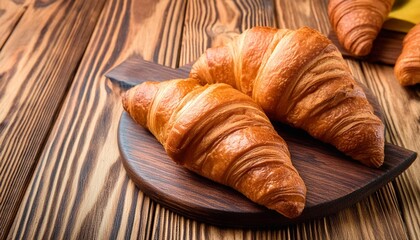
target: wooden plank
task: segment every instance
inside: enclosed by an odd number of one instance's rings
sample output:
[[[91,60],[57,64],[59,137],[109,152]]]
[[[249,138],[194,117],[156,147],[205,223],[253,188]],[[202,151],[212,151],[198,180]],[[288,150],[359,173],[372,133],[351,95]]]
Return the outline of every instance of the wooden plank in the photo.
[[[37,2],[29,7],[21,18],[8,39],[9,44],[5,44],[0,53],[0,103],[1,107],[0,116],[0,178],[2,182],[0,189],[0,214],[3,218],[0,222],[0,238],[4,237],[7,233],[13,220],[39,158],[40,151],[42,150],[64,96],[87,44],[90,36],[100,12],[104,1],[49,1],[47,2]]]
[[[5,1],[0,1],[0,50],[10,35],[16,25],[26,10],[30,1],[31,0],[23,1],[3,0]]]
[[[274,7],[272,1],[262,0],[254,1],[250,0],[244,1],[212,1],[200,0],[198,1],[189,1],[188,7],[186,11],[186,16],[183,36],[179,67],[188,64],[196,60],[207,48],[212,47],[219,46],[229,41],[234,37],[250,27],[257,26],[276,26],[274,15]]]
[[[57,123],[52,131],[35,172],[10,234],[9,238],[62,238],[66,237],[103,238],[129,238],[164,239],[175,238],[196,239],[245,238],[284,239],[330,239],[353,239],[361,236],[405,238],[400,226],[390,236],[388,231],[382,232],[382,228],[392,228],[394,224],[380,220],[400,219],[399,211],[385,202],[398,200],[391,185],[386,187],[387,194],[394,198],[388,199],[380,195],[364,200],[362,205],[381,215],[366,216],[369,226],[365,227],[363,221],[354,222],[362,208],[352,209],[337,215],[279,229],[265,230],[234,229],[218,228],[184,218],[155,204],[135,188],[134,184],[128,179],[121,165],[116,144],[116,129],[122,110],[119,100],[119,86],[108,82],[102,75],[112,66],[124,60],[129,56],[141,53],[146,59],[172,66],[177,65],[175,49],[165,48],[169,44],[177,45],[167,38],[161,42],[154,34],[171,34],[162,30],[170,20],[177,8],[175,1],[148,2],[148,7],[143,7],[145,2],[134,1],[128,5],[124,2],[112,1],[107,6],[90,46],[87,51],[69,94],[58,117]],[[193,53],[191,45],[180,51],[184,56],[179,66],[194,60],[202,52]],[[241,28],[248,23],[239,24],[245,16],[241,16],[235,4],[233,14],[221,14],[232,17],[228,21],[236,22]],[[196,17],[213,16],[212,19],[220,19],[211,12],[200,15],[201,11],[192,11],[196,14],[189,16],[187,23]],[[204,34],[200,41],[214,42]],[[372,232],[371,223],[380,226],[377,231]],[[175,27],[170,30],[181,31]],[[126,32],[128,24],[131,30]]]
[[[182,27],[185,2],[168,0],[160,1],[139,1],[110,0],[104,7],[88,46],[57,118],[56,122],[46,143],[9,235],[8,238],[39,239],[106,239],[127,238],[134,236],[141,238],[149,238],[153,230],[153,224],[156,205],[140,192],[126,175],[121,163],[117,142],[117,129],[122,110],[119,86],[106,79],[104,75],[110,68],[132,55],[141,54],[149,60],[172,65],[178,50],[176,46],[170,49],[166,48],[180,40],[172,39]]]
[[[279,28],[283,28],[296,29],[301,27],[306,26],[316,29],[322,33],[326,35],[330,32],[330,24],[328,19],[327,10],[327,5],[328,1],[326,0],[319,1],[313,0],[305,1],[307,0],[298,0],[296,1],[275,1],[276,18],[277,22]]]

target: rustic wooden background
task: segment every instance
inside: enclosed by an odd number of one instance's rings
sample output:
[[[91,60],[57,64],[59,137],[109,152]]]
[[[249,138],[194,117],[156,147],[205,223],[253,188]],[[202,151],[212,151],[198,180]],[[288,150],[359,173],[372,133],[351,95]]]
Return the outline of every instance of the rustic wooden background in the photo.
[[[420,234],[420,163],[417,159],[410,168],[395,180],[359,203],[332,216],[276,229],[239,229],[221,228],[197,222],[176,214],[158,205],[137,189],[127,175],[122,165],[117,144],[117,126],[123,110],[120,101],[121,89],[103,75],[130,56],[141,56],[147,60],[171,67],[177,67],[194,61],[206,48],[224,43],[234,35],[252,26],[263,25],[295,29],[304,25],[312,27],[327,35],[330,31],[326,10],[328,0],[266,0],[221,1],[121,0],[0,0],[0,238],[50,239],[79,238],[142,238],[165,239],[173,238],[194,239],[210,238],[256,239],[418,239]],[[392,66],[368,63],[349,59],[348,63],[354,75],[372,90],[384,109],[387,131],[386,140],[392,143],[420,153],[420,86],[402,88],[395,80]]]

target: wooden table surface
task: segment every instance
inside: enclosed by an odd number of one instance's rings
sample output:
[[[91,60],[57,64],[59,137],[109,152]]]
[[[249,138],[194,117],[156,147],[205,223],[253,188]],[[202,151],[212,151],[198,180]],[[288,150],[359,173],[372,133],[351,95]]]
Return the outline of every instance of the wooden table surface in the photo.
[[[216,227],[186,218],[162,207],[136,188],[122,165],[117,142],[117,127],[123,111],[120,96],[122,89],[105,77],[105,73],[129,57],[140,56],[149,61],[172,67],[182,66],[193,61],[207,48],[228,41],[234,35],[252,26],[261,25],[295,29],[305,25],[317,29],[327,35],[330,31],[326,10],[328,0],[287,0],[277,1],[251,0],[237,1],[108,0],[0,0],[0,238],[49,239],[143,238],[150,239],[345,239],[418,239],[420,234],[420,161],[416,160],[402,175],[359,203],[327,217],[274,229],[236,229]],[[368,86],[377,97],[384,110],[387,141],[420,153],[420,86],[402,88],[395,79],[392,66],[347,59],[348,63],[354,75]]]

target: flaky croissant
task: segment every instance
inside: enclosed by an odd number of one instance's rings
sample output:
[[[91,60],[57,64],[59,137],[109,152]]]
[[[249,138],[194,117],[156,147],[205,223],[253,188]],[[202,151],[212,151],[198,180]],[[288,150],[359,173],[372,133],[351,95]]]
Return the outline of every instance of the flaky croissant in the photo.
[[[192,67],[190,74],[191,78],[199,79],[202,83],[215,83],[223,82],[229,84],[250,96],[260,105],[269,117],[305,130],[316,138],[333,145],[341,151],[355,159],[369,166],[380,167],[384,159],[384,126],[382,122],[373,112],[373,108],[368,101],[363,90],[353,78],[344,60],[334,44],[323,35],[316,31],[306,27],[297,30],[277,29],[262,27],[255,27],[244,32],[236,39],[223,47],[207,49]]]
[[[341,45],[351,54],[355,56],[365,56],[370,53],[373,43],[381,29],[383,24],[391,10],[395,0],[330,0],[328,6],[328,14],[330,22],[336,34]]]
[[[414,85],[415,84],[420,83],[420,22],[410,30],[405,37],[403,41],[403,48],[401,53],[396,62],[394,69],[395,76],[402,86]]]
[[[294,218],[301,214],[305,204],[306,188],[303,181],[292,164],[287,146],[283,139],[279,136],[262,110],[250,97],[234,89],[226,84],[218,84],[201,86],[197,80],[189,79],[180,79],[161,82],[146,82],[138,85],[126,92],[123,97],[123,107],[135,121],[150,131],[163,146],[169,156],[177,163],[199,174],[212,180],[229,186],[240,192],[253,201],[277,211],[287,217]]]

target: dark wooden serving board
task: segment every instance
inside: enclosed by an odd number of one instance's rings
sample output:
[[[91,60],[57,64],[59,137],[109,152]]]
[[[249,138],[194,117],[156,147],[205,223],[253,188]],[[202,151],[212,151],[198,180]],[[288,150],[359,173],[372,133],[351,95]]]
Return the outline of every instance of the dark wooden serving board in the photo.
[[[178,213],[196,220],[222,226],[235,227],[272,227],[324,216],[356,203],[393,179],[407,168],[416,159],[416,153],[388,143],[385,148],[385,163],[381,168],[375,169],[364,166],[343,155],[330,145],[321,143],[304,132],[282,124],[273,123],[280,135],[285,139],[288,144],[293,163],[301,175],[307,186],[307,199],[306,206],[301,216],[292,220],[252,202],[234,190],[206,179],[193,173],[174,163],[166,154],[163,148],[150,132],[133,122],[128,114],[124,112],[121,117],[118,130],[118,141],[124,167],[130,177],[140,189],[157,202]],[[107,74],[108,78],[122,87],[127,88],[146,80],[162,80],[186,77],[189,71],[188,67],[179,69],[173,69],[165,67],[136,58],[132,58],[124,62]],[[367,93],[380,116],[380,106],[367,88]]]

